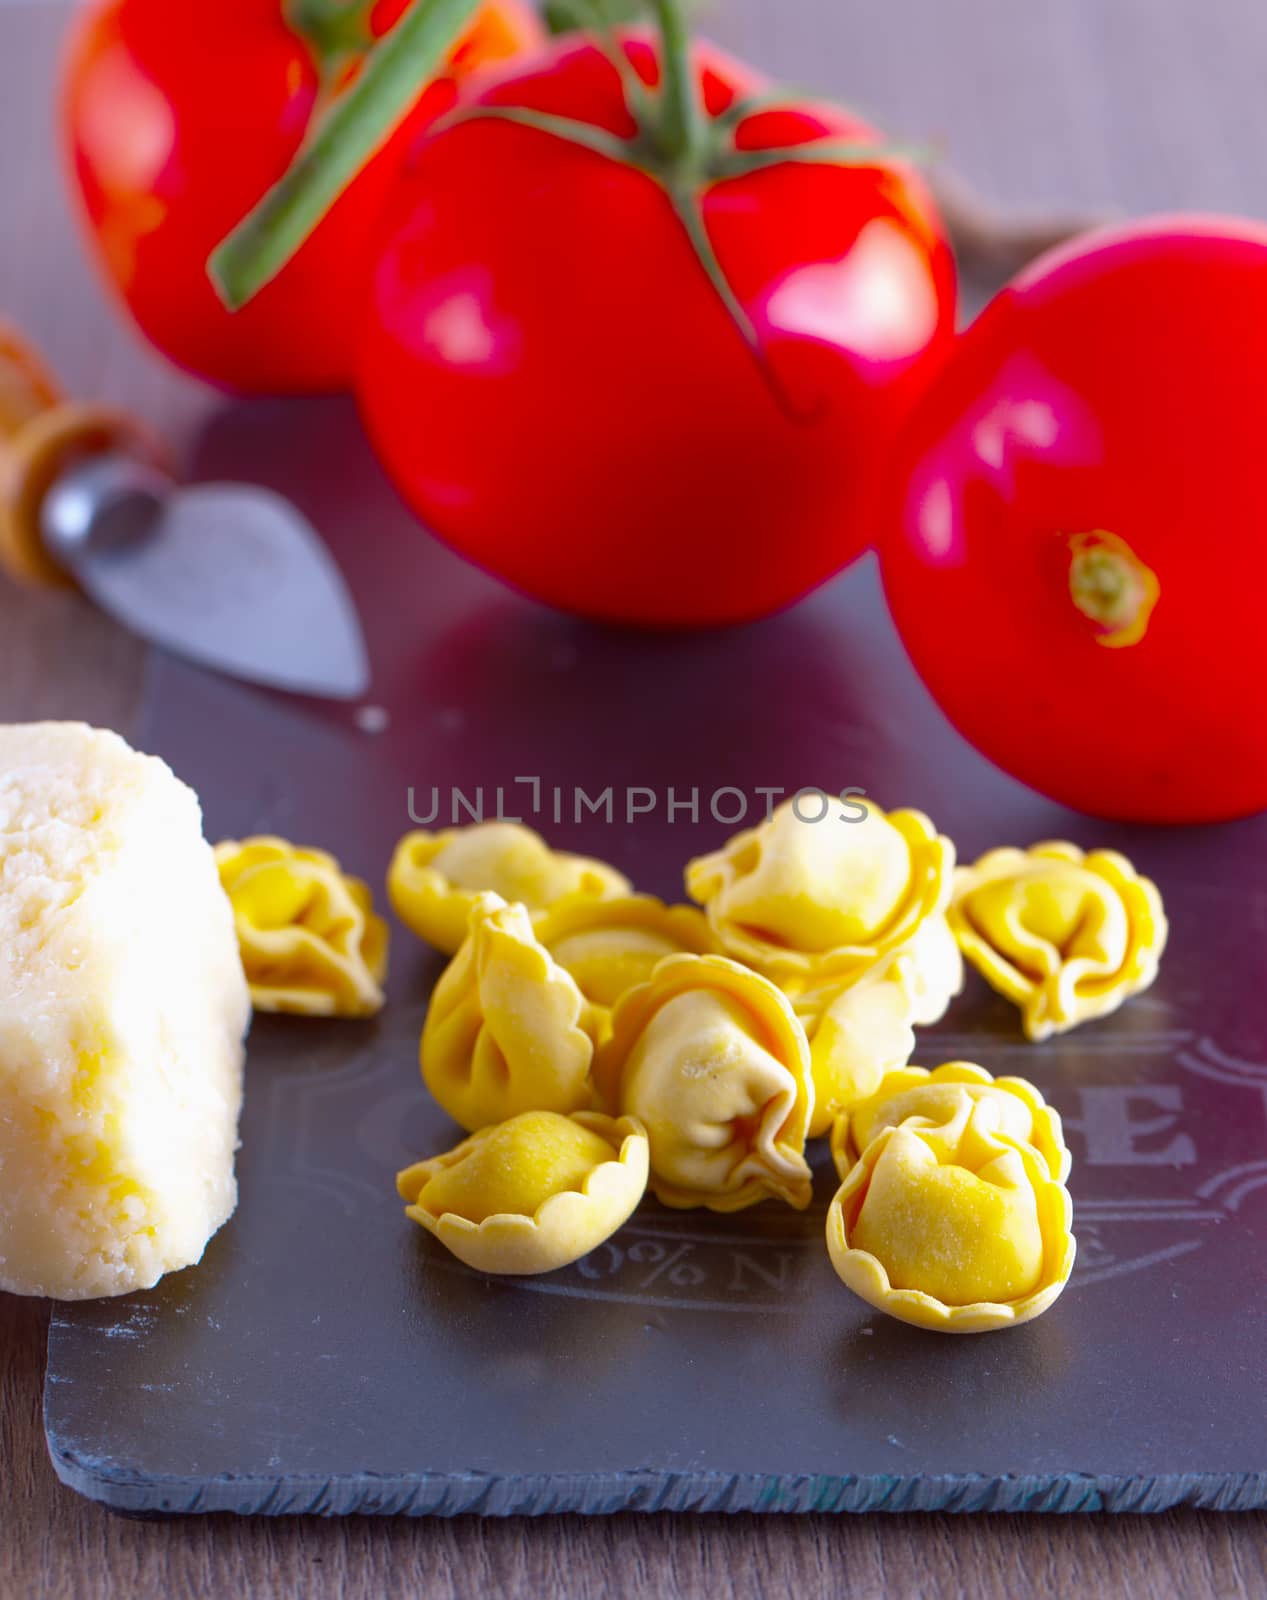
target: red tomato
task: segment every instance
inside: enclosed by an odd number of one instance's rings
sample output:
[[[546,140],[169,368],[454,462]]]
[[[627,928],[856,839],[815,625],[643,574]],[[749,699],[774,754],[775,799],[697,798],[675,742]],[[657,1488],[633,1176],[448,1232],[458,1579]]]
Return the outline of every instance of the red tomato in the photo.
[[[970,328],[917,409],[904,438],[882,567],[894,618],[916,666],[953,723],[992,760],[1046,795],[1092,814],[1130,820],[1189,821],[1235,817],[1267,806],[1267,752],[1260,699],[1267,668],[1267,543],[1260,524],[1267,415],[1267,227],[1232,219],[1175,216],[1093,236],[1030,267]]]
[[[372,260],[369,231],[411,138],[454,99],[451,80],[430,84],[402,129],[358,177],[283,272],[244,311],[232,316],[220,304],[205,272],[209,253],[286,169],[303,141],[322,92],[317,62],[306,41],[286,25],[281,0],[220,0],[209,10],[167,0],[97,0],[76,20],[66,61],[63,90],[66,143],[87,232],[103,271],[148,339],[177,364],[226,387],[251,392],[289,392],[345,388],[351,380],[356,337]],[[525,0],[498,0],[485,6],[453,57],[457,74],[538,43],[541,27]],[[373,18],[376,31],[384,32],[408,1],[398,0]]]
[[[666,626],[734,623],[782,608],[837,571],[869,541],[868,500],[877,465],[930,363],[952,337],[954,266],[925,190],[915,174],[878,156],[869,167],[787,163],[702,187],[703,219],[723,273],[759,336],[759,361],[707,275],[658,176],[532,127],[477,117],[425,136],[416,147],[386,212],[357,389],[368,431],[389,471],[420,518],[460,553],[532,596],[588,618]],[[476,104],[524,107],[577,119],[626,139],[635,131],[613,65],[588,42],[564,41],[544,61],[474,91]],[[753,150],[825,137],[874,142],[873,130],[838,110],[806,107],[749,115],[739,126],[739,146]],[[694,55],[711,118],[760,85],[751,72],[704,45]],[[640,39],[625,46],[645,83],[659,80],[654,48]]]

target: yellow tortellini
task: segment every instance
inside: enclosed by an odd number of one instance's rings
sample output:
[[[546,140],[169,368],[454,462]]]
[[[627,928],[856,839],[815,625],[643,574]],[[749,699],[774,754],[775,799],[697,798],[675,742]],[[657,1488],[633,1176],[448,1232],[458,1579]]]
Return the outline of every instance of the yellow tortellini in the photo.
[[[631,886],[625,876],[601,861],[552,850],[535,831],[515,822],[490,822],[433,833],[418,830],[403,837],[396,849],[388,873],[388,890],[393,909],[410,930],[442,952],[454,954],[466,936],[468,916],[477,895],[488,890],[537,912],[572,894],[596,898],[630,894]]]
[[[914,1027],[938,1021],[963,983],[963,962],[943,914],[928,918],[909,945],[880,960],[870,969],[808,989],[791,984],[789,994],[810,1040],[816,1103],[809,1131],[813,1138],[829,1131],[839,1113],[876,1091],[885,1075],[908,1062],[915,1046]]]
[[[997,1102],[978,1097],[961,1120],[930,1125],[919,1116],[883,1128],[866,1145],[828,1209],[827,1244],[833,1266],[844,1283],[875,1308],[917,1326],[944,1332],[976,1332],[1018,1324],[1036,1317],[1053,1303],[1070,1277],[1075,1251],[1069,1194],[1034,1147],[1005,1134]]]
[[[1112,1011],[1155,979],[1168,930],[1159,892],[1123,855],[1105,849],[1085,853],[1074,844],[1056,841],[1036,845],[1028,850],[1000,847],[956,874],[949,922],[965,956],[1001,994],[1020,1007],[1025,1034],[1035,1042]]]
[[[735,835],[721,850],[690,862],[686,870],[687,891],[704,909],[727,954],[774,979],[790,991],[860,974],[909,943],[928,920],[943,913],[950,893],[955,850],[922,813],[908,809],[887,813],[861,798],[850,801],[850,809],[830,804],[822,821],[802,820],[795,800],[783,803],[763,824]]]
[[[255,1010],[326,1016],[366,1016],[377,1012],[385,1002],[381,985],[386,972],[389,936],[386,922],[373,912],[371,892],[365,883],[342,872],[337,859],[322,850],[297,847],[278,837],[263,836],[223,842],[214,849],[220,878],[232,906],[240,950]]]
[[[723,956],[681,954],[663,959],[648,982],[625,993],[614,1010],[611,1036],[599,1053],[594,1072],[599,1089],[610,1110],[636,1117],[647,1129],[650,1145],[651,1187],[664,1204],[676,1207],[704,1206],[719,1212],[736,1211],[771,1195],[802,1209],[810,1202],[811,1176],[803,1151],[813,1100],[808,1042],[789,1001],[771,982]]]
[[[397,1187],[409,1215],[466,1264],[486,1273],[523,1275],[552,1271],[582,1257],[612,1235],[634,1211],[645,1191],[648,1173],[648,1143],[646,1133],[633,1118],[614,1119],[597,1113],[560,1114],[550,1111],[530,1111],[482,1129],[447,1154],[417,1163],[398,1174]]]
[[[917,1026],[930,1026],[941,1020],[953,998],[962,991],[964,983],[963,959],[946,915],[940,912],[925,920],[909,944],[901,948],[889,961],[888,976],[903,986],[909,1002],[912,1022]]]
[[[470,1132],[529,1111],[573,1112],[594,1106],[590,1074],[595,1042],[588,1028],[589,1008],[573,977],[554,961],[535,936],[529,912],[522,904],[508,905],[499,894],[478,894],[469,917],[469,935],[434,987],[420,1043],[423,1079],[440,1106]]]
[[[849,984],[827,999],[816,997],[817,1004],[807,1013],[797,1001],[797,1011],[804,1021],[809,1039],[814,1089],[814,1107],[808,1130],[810,1138],[827,1133],[840,1113],[876,1091],[887,1073],[907,1062],[915,1047],[910,998],[900,982],[883,977]]]
[[[840,1178],[845,1178],[864,1149],[885,1129],[914,1120],[928,1140],[943,1148],[952,1150],[976,1107],[984,1101],[999,1133],[1014,1141],[1032,1146],[1058,1182],[1066,1181],[1071,1163],[1059,1115],[1030,1081],[1015,1077],[996,1078],[973,1062],[949,1062],[930,1070],[917,1066],[903,1066],[887,1073],[875,1091],[836,1119],[831,1132],[831,1152]]]
[[[671,953],[715,953],[718,944],[703,914],[693,906],[669,906],[651,895],[624,895],[600,900],[585,894],[573,894],[533,918],[536,936],[557,962],[569,972],[595,1010],[608,1013],[625,992],[648,979],[658,962]]]

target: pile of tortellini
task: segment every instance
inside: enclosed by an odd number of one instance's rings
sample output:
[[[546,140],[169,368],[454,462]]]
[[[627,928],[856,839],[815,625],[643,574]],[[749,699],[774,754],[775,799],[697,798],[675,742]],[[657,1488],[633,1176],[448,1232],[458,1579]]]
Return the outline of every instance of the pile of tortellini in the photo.
[[[876,1308],[923,1327],[964,1333],[1011,1325],[1041,1314],[1064,1288],[1075,1256],[1061,1119],[1033,1085],[964,1063],[914,1067],[915,1028],[937,1022],[963,984],[963,956],[1020,1009],[1027,1036],[1038,1040],[1110,1011],[1154,979],[1167,930],[1158,891],[1119,854],[1056,843],[994,851],[956,872],[954,847],[923,814],[854,799],[813,819],[792,800],[685,869],[691,905],[665,905],[601,862],[553,851],[526,826],[501,822],[406,836],[396,850],[387,885],[400,920],[453,958],[435,987],[421,1039],[422,1078],[437,1101],[471,1136],[452,1150],[407,1168],[397,1180],[408,1214],[468,1265],[490,1273],[545,1273],[579,1259],[617,1231],[650,1189],[664,1205],[732,1212],[769,1199],[803,1210],[812,1200],[806,1141],[826,1135],[841,1184],[827,1213],[827,1250],[840,1279]],[[270,993],[288,993],[285,975],[266,967]],[[365,920],[371,957],[380,939]]]

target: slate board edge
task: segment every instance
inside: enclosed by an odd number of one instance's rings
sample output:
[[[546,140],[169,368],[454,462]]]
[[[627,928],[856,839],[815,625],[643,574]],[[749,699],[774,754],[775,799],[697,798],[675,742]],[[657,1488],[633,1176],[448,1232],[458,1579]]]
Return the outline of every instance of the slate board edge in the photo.
[[[366,1472],[331,1477],[222,1476],[207,1480],[146,1475],[81,1457],[60,1446],[49,1431],[50,1458],[61,1481],[84,1496],[121,1512],[173,1516],[230,1512],[244,1515],[531,1516],[563,1514],[608,1515],[622,1512],[781,1513],[945,1512],[1158,1513],[1178,1506],[1221,1511],[1247,1511],[1267,1508],[1267,1474],[1165,1474],[1149,1476],[1074,1474],[958,1477],[680,1473],[644,1469],[602,1474],[536,1474],[511,1478],[476,1474],[389,1475]]]

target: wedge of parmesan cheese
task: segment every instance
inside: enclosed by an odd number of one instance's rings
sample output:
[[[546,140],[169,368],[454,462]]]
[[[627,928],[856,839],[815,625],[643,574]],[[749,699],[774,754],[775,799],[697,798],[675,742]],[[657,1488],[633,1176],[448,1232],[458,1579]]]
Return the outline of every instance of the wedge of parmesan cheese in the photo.
[[[79,724],[0,725],[0,1290],[70,1299],[120,1294],[153,1285],[164,1273],[195,1263],[236,1204],[234,1165],[249,1001],[230,911],[202,825],[198,798],[159,760],[134,752],[119,736]]]

